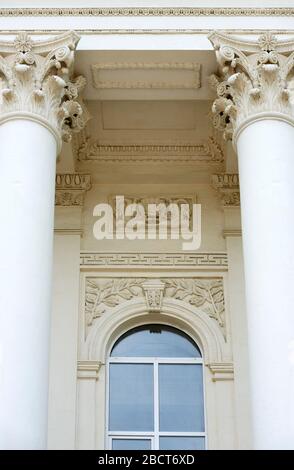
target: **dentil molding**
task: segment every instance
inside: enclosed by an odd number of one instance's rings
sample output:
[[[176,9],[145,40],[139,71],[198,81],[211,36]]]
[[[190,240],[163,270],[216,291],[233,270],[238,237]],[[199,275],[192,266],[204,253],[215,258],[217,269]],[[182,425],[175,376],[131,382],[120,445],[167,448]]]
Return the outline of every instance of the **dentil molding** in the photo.
[[[55,206],[83,206],[86,191],[91,190],[91,176],[87,174],[80,174],[76,173],[72,174],[67,173],[65,174],[56,174]]]
[[[217,190],[222,202],[223,207],[240,206],[240,198],[239,179],[239,175],[234,173],[223,173],[219,174],[212,175],[212,183],[213,187]]]
[[[154,16],[177,16],[181,17],[186,16],[236,16],[294,16],[294,8],[229,8],[217,8],[203,7],[199,8],[195,7],[190,8],[185,6],[181,8],[177,7],[172,8],[168,7],[147,8],[129,7],[124,7],[120,8],[20,8],[0,8],[0,16],[4,17],[29,16],[35,17],[46,16],[60,17],[61,16],[73,16],[77,17],[84,16],[96,16],[100,17],[111,16],[139,16],[143,17]]]
[[[58,152],[61,148],[61,138],[66,141],[70,140],[72,132],[78,132],[84,127],[83,108],[77,100],[79,93],[85,86],[85,79],[81,76],[73,78],[72,73],[75,49],[79,39],[78,35],[73,32],[68,32],[59,36],[43,41],[34,41],[25,33],[19,33],[12,42],[0,41],[0,123],[17,117],[37,121],[51,130],[55,136],[58,144]]]
[[[88,328],[92,324],[95,319],[106,313],[124,302],[140,297],[145,298],[146,304],[146,310],[149,312],[160,312],[162,307],[163,298],[175,299],[188,303],[200,309],[207,315],[216,321],[223,330],[225,327],[225,312],[223,278],[163,278],[151,280],[147,278],[115,278],[107,279],[90,277],[92,278],[86,278],[85,293],[85,318]]]
[[[270,32],[266,31],[254,42],[245,41],[232,36],[217,32],[212,33],[209,38],[215,50],[219,68],[219,74],[211,77],[211,83],[216,90],[218,96],[213,105],[212,110],[214,115],[213,120],[215,127],[223,131],[225,139],[236,139],[243,128],[254,120],[272,116],[294,123],[293,108],[293,97],[294,81],[293,77],[294,63],[294,39],[278,41],[276,37]]]

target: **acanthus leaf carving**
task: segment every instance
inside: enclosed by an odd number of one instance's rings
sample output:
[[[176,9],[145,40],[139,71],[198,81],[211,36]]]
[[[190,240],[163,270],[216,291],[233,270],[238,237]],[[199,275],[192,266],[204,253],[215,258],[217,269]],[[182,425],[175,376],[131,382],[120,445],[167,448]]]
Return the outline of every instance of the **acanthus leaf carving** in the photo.
[[[84,127],[83,106],[78,100],[79,94],[85,86],[85,79],[81,76],[73,78],[72,73],[74,53],[79,37],[73,32],[67,33],[48,41],[34,41],[24,32],[17,35],[15,40],[7,43],[1,43],[0,52],[0,118],[6,118],[11,113],[26,113],[27,117],[31,116],[38,117],[48,124],[53,130],[56,136],[66,141],[70,141],[72,132],[78,132]]]
[[[234,138],[235,134],[243,123],[261,113],[277,113],[293,120],[293,111],[292,107],[293,95],[294,67],[294,40],[280,41],[270,32],[266,31],[254,42],[243,41],[225,34],[216,32],[212,33],[209,38],[214,47],[219,67],[219,74],[211,77],[211,85],[215,88],[217,95],[212,108],[214,126],[222,131],[226,140]]]

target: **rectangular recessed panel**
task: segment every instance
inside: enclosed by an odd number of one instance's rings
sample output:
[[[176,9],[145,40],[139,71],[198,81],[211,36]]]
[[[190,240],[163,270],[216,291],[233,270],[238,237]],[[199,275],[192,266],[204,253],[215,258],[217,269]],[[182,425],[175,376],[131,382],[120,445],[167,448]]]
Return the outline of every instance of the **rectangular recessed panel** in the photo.
[[[182,89],[198,89],[200,86],[200,64],[195,62],[158,62],[160,61],[144,62],[102,62],[92,65],[91,69],[94,89],[143,89],[147,91],[151,89],[169,89],[173,90]]]
[[[102,104],[102,122],[104,130],[145,130],[194,129],[196,123],[195,108],[195,104],[191,102],[179,101],[104,101]]]

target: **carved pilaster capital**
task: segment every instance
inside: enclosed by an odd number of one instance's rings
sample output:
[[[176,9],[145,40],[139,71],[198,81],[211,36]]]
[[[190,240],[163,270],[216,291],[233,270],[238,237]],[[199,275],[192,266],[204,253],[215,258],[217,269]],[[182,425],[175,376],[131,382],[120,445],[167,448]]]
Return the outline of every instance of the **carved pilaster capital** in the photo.
[[[71,174],[57,174],[56,177],[55,206],[83,206],[84,202],[85,194],[91,187],[91,179],[90,175],[85,174],[81,174],[75,173]]]
[[[225,207],[234,206],[240,206],[240,195],[239,182],[239,178],[238,174],[234,173],[223,173],[221,174],[216,174],[212,175],[212,183],[213,187],[217,190],[220,197],[222,201],[222,205]]]
[[[41,41],[34,41],[25,33],[20,33],[13,41],[5,42],[0,40],[0,122],[18,118],[30,119],[39,122],[51,130],[55,136],[58,144],[58,153],[61,148],[61,140],[70,141],[71,133],[79,131],[84,125],[83,110],[81,104],[77,101],[79,93],[85,86],[85,79],[81,76],[74,78],[72,74],[73,70],[74,52],[80,37],[74,32],[68,32],[52,39]]]
[[[236,139],[241,130],[252,121],[272,117],[287,121],[294,125],[293,103],[294,93],[294,39],[278,41],[276,37],[270,32],[264,32],[257,41],[251,42],[238,39],[229,35],[213,31],[209,38],[215,50],[219,68],[219,74],[211,76],[211,83],[216,90],[218,96],[213,104],[212,110],[214,115],[213,120],[215,127],[223,131],[225,139]]]

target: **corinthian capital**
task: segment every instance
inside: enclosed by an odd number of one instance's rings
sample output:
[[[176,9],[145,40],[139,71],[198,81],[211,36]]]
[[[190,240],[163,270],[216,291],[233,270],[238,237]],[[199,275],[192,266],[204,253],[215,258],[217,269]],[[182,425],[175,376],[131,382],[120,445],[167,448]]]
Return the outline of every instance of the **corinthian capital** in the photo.
[[[84,125],[82,105],[77,101],[79,92],[85,85],[85,79],[81,76],[72,78],[74,53],[79,37],[73,31],[45,41],[34,41],[25,33],[21,33],[11,42],[0,42],[0,122],[20,117],[37,121],[48,127],[55,134],[60,150],[61,140],[70,141],[71,133],[79,131]]]
[[[294,78],[294,39],[290,40],[279,41],[269,32],[263,33],[256,42],[245,41],[221,33],[215,32],[208,36],[215,50],[219,68],[219,74],[211,76],[211,83],[215,88],[218,96],[213,105],[213,118],[215,127],[223,131],[225,139],[236,138],[241,129],[253,120],[263,119],[267,117],[273,117],[294,123],[293,102]]]

